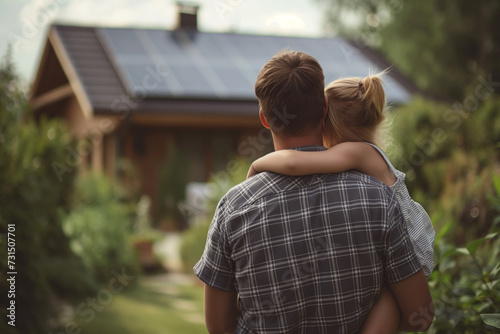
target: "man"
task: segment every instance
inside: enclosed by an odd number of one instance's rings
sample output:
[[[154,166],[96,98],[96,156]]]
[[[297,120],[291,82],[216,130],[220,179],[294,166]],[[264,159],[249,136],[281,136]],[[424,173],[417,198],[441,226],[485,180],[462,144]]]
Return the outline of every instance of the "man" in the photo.
[[[205,315],[208,333],[358,333],[370,309],[376,302],[383,283],[388,282],[401,311],[399,330],[427,330],[433,318],[433,306],[426,280],[412,247],[399,207],[390,189],[375,179],[354,171],[337,174],[321,174],[305,176],[288,176],[265,172],[257,175],[234,187],[221,199],[209,230],[204,254],[193,270],[205,284]],[[324,77],[321,67],[313,57],[300,52],[287,51],[276,54],[260,71],[255,87],[261,108],[259,113],[263,125],[271,130],[275,149],[322,150],[322,123],[328,109],[324,94]]]

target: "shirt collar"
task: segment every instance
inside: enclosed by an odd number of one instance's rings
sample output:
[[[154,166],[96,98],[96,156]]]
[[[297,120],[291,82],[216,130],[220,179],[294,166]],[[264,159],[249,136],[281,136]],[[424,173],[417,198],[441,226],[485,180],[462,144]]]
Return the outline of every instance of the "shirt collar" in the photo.
[[[291,149],[299,151],[322,151],[327,150],[324,146],[318,145],[308,145],[306,146],[302,146],[290,148]]]

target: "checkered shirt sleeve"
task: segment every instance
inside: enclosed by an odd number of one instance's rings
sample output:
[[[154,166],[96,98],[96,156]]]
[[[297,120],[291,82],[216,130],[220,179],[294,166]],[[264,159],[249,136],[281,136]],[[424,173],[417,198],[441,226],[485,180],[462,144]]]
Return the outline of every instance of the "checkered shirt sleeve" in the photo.
[[[225,225],[227,214],[226,216],[225,197],[219,202],[208,232],[204,252],[199,262],[195,265],[194,270],[195,274],[205,283],[210,286],[225,291],[236,291],[234,265],[231,259],[231,249],[227,239]]]

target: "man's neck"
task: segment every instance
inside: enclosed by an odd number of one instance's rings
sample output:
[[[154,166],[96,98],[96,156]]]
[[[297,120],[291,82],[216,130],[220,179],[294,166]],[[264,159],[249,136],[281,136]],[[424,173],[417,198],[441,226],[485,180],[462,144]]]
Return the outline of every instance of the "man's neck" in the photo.
[[[275,151],[293,148],[293,147],[308,146],[318,145],[322,147],[323,143],[321,135],[310,136],[294,137],[279,138],[273,135],[274,145]]]

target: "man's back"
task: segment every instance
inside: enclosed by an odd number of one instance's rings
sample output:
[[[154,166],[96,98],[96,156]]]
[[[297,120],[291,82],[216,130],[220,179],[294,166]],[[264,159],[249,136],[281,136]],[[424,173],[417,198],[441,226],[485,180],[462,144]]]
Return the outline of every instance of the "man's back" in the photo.
[[[412,275],[421,268],[414,254],[397,204],[390,190],[377,180],[356,172],[293,177],[267,173],[262,173],[233,188],[221,201],[211,226],[204,255],[195,268],[195,273],[208,285],[224,291],[237,291],[242,315],[238,321],[238,333],[354,333],[359,331],[367,314],[375,302],[384,281],[395,282]]]

